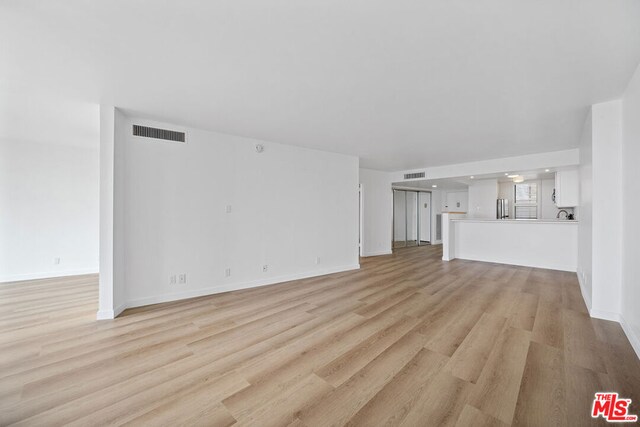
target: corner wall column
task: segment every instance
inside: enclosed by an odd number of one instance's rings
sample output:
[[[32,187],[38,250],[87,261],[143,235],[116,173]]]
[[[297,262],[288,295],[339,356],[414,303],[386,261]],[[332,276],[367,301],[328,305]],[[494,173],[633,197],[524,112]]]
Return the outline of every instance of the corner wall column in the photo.
[[[115,147],[115,107],[107,105],[100,105],[100,199],[99,256],[99,308],[97,314],[98,320],[115,318],[114,299],[114,203]]]

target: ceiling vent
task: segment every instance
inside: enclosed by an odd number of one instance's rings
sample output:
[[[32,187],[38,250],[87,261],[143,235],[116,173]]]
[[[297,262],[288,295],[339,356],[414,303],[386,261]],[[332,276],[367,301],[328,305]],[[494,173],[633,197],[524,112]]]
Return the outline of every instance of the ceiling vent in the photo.
[[[425,176],[425,172],[418,172],[416,173],[412,173],[404,174],[404,179],[406,180],[411,179],[424,178]]]
[[[185,132],[181,132],[169,130],[137,125],[133,124],[133,135],[141,137],[159,139],[169,141],[185,143]]]

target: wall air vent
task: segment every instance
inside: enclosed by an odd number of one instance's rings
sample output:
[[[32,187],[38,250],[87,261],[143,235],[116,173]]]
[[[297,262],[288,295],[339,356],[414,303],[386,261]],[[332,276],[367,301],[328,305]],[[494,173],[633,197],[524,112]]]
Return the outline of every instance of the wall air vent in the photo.
[[[418,172],[416,173],[412,173],[404,174],[404,179],[406,180],[410,179],[423,178],[425,177],[425,172]]]
[[[133,135],[141,137],[158,139],[176,142],[185,142],[185,133],[169,130],[137,125],[133,124]]]

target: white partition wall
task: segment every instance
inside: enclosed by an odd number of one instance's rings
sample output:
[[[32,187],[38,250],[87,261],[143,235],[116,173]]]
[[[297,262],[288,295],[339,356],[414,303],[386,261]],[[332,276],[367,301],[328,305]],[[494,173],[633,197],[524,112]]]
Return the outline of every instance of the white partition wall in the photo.
[[[640,182],[640,170],[637,163],[640,158],[640,67],[638,67],[623,97],[622,186],[622,214],[623,218],[622,229],[622,283],[621,296],[622,302],[620,320],[636,352],[640,358],[640,311],[637,306],[640,299],[640,236],[640,226],[635,213],[640,211],[640,198],[638,192],[638,182]]]
[[[361,238],[362,250],[362,256],[373,256],[389,254],[392,252],[393,229],[393,194],[388,172],[365,169],[361,168],[359,171],[362,194],[362,234]]]
[[[103,220],[112,222],[112,230],[105,226],[104,256],[112,261],[101,266],[105,274],[104,287],[101,281],[101,317],[116,315],[121,308],[116,294],[123,289],[124,306],[131,307],[256,286],[358,268],[359,174],[357,157],[342,155],[243,138],[124,116],[120,122],[115,111],[114,149],[105,144],[104,150],[111,155],[103,157],[105,172],[102,210],[106,213]],[[133,123],[186,132],[186,143],[179,143],[133,136],[131,130]],[[112,299],[103,303],[103,292],[108,292]]]
[[[577,268],[578,221],[528,220],[488,220],[468,218],[462,215],[445,213],[443,217],[443,260],[448,261],[456,258],[479,261],[570,271],[575,272]]]
[[[450,259],[454,258],[558,270],[576,272],[577,264],[578,227],[577,221],[504,220],[455,219],[450,221],[449,241],[448,246]]]

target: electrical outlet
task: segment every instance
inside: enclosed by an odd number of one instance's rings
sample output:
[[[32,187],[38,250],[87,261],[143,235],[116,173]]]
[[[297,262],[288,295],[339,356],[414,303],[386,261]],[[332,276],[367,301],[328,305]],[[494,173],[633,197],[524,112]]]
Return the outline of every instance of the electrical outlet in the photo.
[[[177,283],[176,280],[176,275],[171,275],[169,278],[169,282],[171,285],[175,285]]]
[[[226,205],[225,211],[227,212],[225,213],[231,213],[232,211],[232,206],[230,205]]]
[[[59,265],[60,263],[60,259],[59,257],[55,257],[53,261],[54,266],[55,265]]]
[[[267,272],[268,270],[268,265],[263,265],[262,270],[263,272]]]
[[[186,274],[184,273],[180,274],[179,274],[178,278],[179,282],[179,284],[186,284],[187,280]]]
[[[226,268],[225,271],[225,277],[230,277],[231,275],[231,270],[230,268]]]

